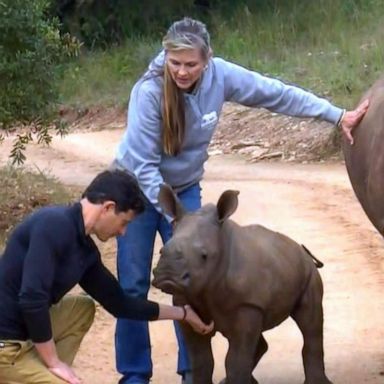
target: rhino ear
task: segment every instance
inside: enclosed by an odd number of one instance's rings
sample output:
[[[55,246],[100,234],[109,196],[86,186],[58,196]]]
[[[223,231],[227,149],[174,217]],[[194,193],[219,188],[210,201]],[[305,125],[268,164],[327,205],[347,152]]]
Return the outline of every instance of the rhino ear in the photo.
[[[165,214],[171,217],[177,221],[181,219],[185,212],[185,211],[179,200],[176,195],[168,184],[161,184],[158,199],[160,206]]]
[[[228,190],[223,192],[218,201],[217,206],[217,210],[219,222],[221,223],[223,222],[235,212],[238,206],[238,197],[239,191],[232,190]]]

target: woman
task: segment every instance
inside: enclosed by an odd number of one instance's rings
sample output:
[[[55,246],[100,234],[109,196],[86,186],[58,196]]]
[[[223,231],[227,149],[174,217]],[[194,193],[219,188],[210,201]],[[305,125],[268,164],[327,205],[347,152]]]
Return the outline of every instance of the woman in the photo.
[[[302,117],[315,117],[339,125],[352,144],[351,130],[360,121],[368,106],[368,102],[353,111],[345,111],[314,95],[301,89],[261,75],[219,58],[213,58],[209,35],[204,24],[188,17],[171,25],[163,40],[163,51],[151,64],[146,74],[137,82],[132,91],[129,105],[128,126],[117,151],[116,164],[135,173],[142,189],[148,200],[145,212],[131,223],[125,236],[118,237],[118,272],[120,283],[130,294],[145,297],[149,290],[152,256],[155,236],[158,231],[164,243],[170,238],[172,231],[171,224],[161,213],[157,199],[160,185],[165,182],[172,186],[186,209],[192,211],[199,208],[201,203],[199,183],[203,176],[203,166],[208,157],[207,150],[224,103],[230,101],[252,107],[263,107],[275,112]],[[116,331],[117,368],[123,376],[119,383],[148,383],[152,373],[149,338],[147,324],[119,319]],[[176,325],[179,349],[178,373],[183,377],[182,382],[190,383],[189,365],[185,348],[179,330]]]

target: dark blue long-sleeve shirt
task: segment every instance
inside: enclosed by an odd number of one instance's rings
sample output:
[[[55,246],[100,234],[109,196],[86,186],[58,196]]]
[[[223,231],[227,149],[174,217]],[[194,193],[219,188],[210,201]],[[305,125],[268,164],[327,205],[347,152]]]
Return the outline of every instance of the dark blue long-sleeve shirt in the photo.
[[[52,338],[52,334],[49,313],[50,306],[56,303],[71,289],[78,283],[89,294],[114,316],[139,320],[153,320],[159,317],[159,304],[126,295],[115,278],[103,264],[97,247],[91,238],[85,234],[81,203],[76,203],[70,206],[57,206],[45,207],[32,214],[16,227],[9,239],[3,255],[0,259],[0,340],[23,340],[30,339],[35,342],[45,342]]]

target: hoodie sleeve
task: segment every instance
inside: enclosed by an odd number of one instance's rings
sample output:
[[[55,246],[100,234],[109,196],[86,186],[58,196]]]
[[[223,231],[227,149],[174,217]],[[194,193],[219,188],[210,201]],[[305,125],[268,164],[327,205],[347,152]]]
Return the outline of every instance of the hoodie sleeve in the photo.
[[[343,109],[334,106],[330,102],[296,86],[288,85],[279,80],[267,77],[255,72],[246,69],[240,66],[215,57],[215,62],[224,77],[224,88],[226,101],[232,101],[246,106],[255,107],[262,107],[271,111],[293,116],[318,118],[336,124],[343,113]]]
[[[116,159],[118,164],[124,168],[129,170],[135,174],[143,192],[150,202],[161,212],[157,197],[159,192],[160,186],[164,181],[159,169],[162,153],[162,141],[161,137],[162,131],[161,104],[161,91],[155,82],[156,79],[152,79],[139,81],[134,87],[131,94],[128,110],[127,127],[117,151]]]

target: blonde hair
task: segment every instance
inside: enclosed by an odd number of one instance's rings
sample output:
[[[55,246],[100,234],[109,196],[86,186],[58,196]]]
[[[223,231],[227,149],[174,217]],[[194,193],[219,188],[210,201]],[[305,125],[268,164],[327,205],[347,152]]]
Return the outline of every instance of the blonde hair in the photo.
[[[177,155],[181,150],[185,134],[185,107],[183,91],[178,87],[172,78],[167,64],[165,62],[164,67],[163,98],[162,108],[163,130],[162,139],[164,152],[168,155],[173,156]],[[199,49],[204,60],[208,60],[210,52],[210,37],[205,25],[201,22],[190,18],[185,18],[172,24],[167,33],[163,39],[163,47],[165,51],[175,51],[189,49]]]

